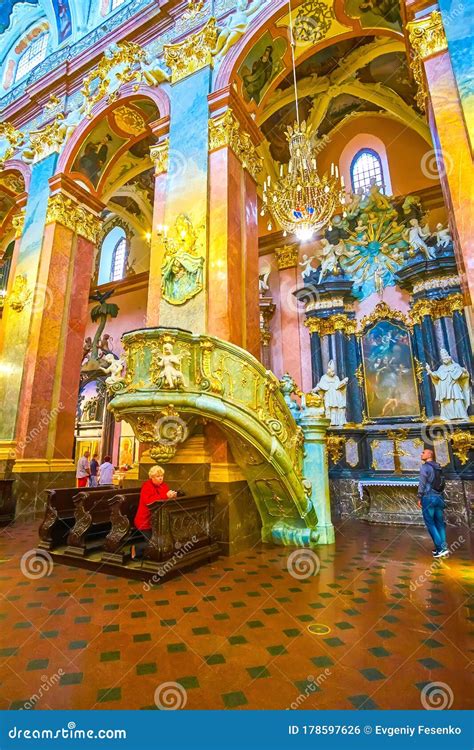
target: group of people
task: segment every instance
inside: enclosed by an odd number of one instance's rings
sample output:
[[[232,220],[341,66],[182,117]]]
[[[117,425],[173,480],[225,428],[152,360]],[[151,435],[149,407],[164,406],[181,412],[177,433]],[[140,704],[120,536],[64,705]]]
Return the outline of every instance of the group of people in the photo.
[[[112,464],[110,455],[105,456],[101,465],[98,460],[98,454],[94,454],[90,460],[90,451],[87,450],[79,459],[77,464],[76,473],[77,487],[81,488],[88,487],[96,487],[100,485],[112,485],[113,481],[114,465]]]

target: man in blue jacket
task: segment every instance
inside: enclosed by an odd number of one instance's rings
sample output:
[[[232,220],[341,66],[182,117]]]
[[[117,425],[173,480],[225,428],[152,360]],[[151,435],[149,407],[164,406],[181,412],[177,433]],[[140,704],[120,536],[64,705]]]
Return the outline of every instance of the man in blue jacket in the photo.
[[[446,541],[446,527],[444,519],[444,513],[445,505],[443,493],[445,484],[441,467],[434,459],[434,452],[430,449],[424,449],[421,455],[422,465],[420,471],[418,490],[419,505],[422,510],[424,522],[435,546],[433,553],[434,558],[446,557],[449,553]]]

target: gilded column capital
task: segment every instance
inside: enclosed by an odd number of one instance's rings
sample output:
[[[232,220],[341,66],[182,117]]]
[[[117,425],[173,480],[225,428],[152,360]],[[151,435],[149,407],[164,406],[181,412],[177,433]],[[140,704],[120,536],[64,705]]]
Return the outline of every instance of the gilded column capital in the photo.
[[[171,82],[175,83],[212,63],[212,56],[211,52],[215,46],[218,31],[216,19],[212,17],[201,30],[188,36],[180,42],[176,44],[164,45],[164,57],[165,63],[171,70]]]
[[[462,294],[456,293],[437,299],[422,299],[415,302],[410,311],[410,317],[414,324],[420,324],[425,316],[429,316],[434,319],[445,317],[452,317],[453,313],[464,309],[464,300]]]
[[[409,38],[411,46],[415,54],[423,60],[430,56],[443,51],[447,49],[447,41],[442,21],[441,13],[438,11],[433,11],[429,16],[411,21],[406,25],[409,32]]]
[[[169,149],[169,139],[167,138],[161,142],[150,147],[150,156],[155,168],[155,176],[167,172],[168,167]]]
[[[315,316],[306,319],[304,324],[308,329],[310,334],[317,333],[321,336],[331,335],[338,331],[342,331],[346,336],[353,335],[357,332],[357,322],[354,318],[350,318],[342,313],[338,313],[331,316],[322,318]]]
[[[234,153],[242,164],[243,168],[248,170],[252,177],[256,180],[258,175],[262,168],[263,162],[261,158],[258,154],[250,136],[247,132],[243,130],[238,120],[230,107],[222,114],[209,120],[209,151],[211,152],[223,147],[230,147]]]
[[[406,25],[409,33],[409,39],[412,50],[412,57],[410,63],[415,81],[417,85],[416,102],[421,110],[425,111],[425,101],[427,97],[427,90],[422,61],[431,56],[447,49],[447,42],[442,22],[441,13],[438,11],[433,11],[430,15],[423,18],[413,20]]]
[[[100,231],[101,221],[99,217],[87,208],[77,203],[63,193],[59,192],[49,197],[45,224],[58,223],[70,229],[77,234],[94,243],[96,243]]]
[[[279,248],[275,248],[275,254],[277,263],[279,270],[284,270],[290,268],[296,267],[298,262],[298,244],[292,245],[285,245]]]

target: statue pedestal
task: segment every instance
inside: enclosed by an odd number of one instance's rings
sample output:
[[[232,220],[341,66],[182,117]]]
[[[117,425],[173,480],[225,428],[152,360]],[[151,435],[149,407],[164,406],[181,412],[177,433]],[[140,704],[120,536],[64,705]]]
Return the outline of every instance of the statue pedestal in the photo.
[[[335,533],[331,518],[328,466],[326,443],[326,435],[329,424],[329,420],[322,416],[320,407],[309,406],[300,413],[298,422],[303,431],[305,442],[304,446],[305,452],[303,467],[303,474],[306,480],[310,480],[312,488],[311,500],[318,519],[316,530],[318,534],[318,544],[333,544],[335,540]]]

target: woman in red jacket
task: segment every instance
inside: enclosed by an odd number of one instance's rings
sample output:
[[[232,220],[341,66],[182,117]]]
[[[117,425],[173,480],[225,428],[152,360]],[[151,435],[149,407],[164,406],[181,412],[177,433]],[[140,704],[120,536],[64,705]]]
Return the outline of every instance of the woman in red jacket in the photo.
[[[168,485],[164,481],[164,471],[160,466],[156,465],[149,470],[149,479],[143,483],[140,494],[139,505],[134,520],[134,525],[143,535],[144,541],[131,547],[131,555],[132,559],[142,556],[144,548],[151,537],[151,511],[149,506],[157,502],[176,498],[177,493],[169,489]]]

